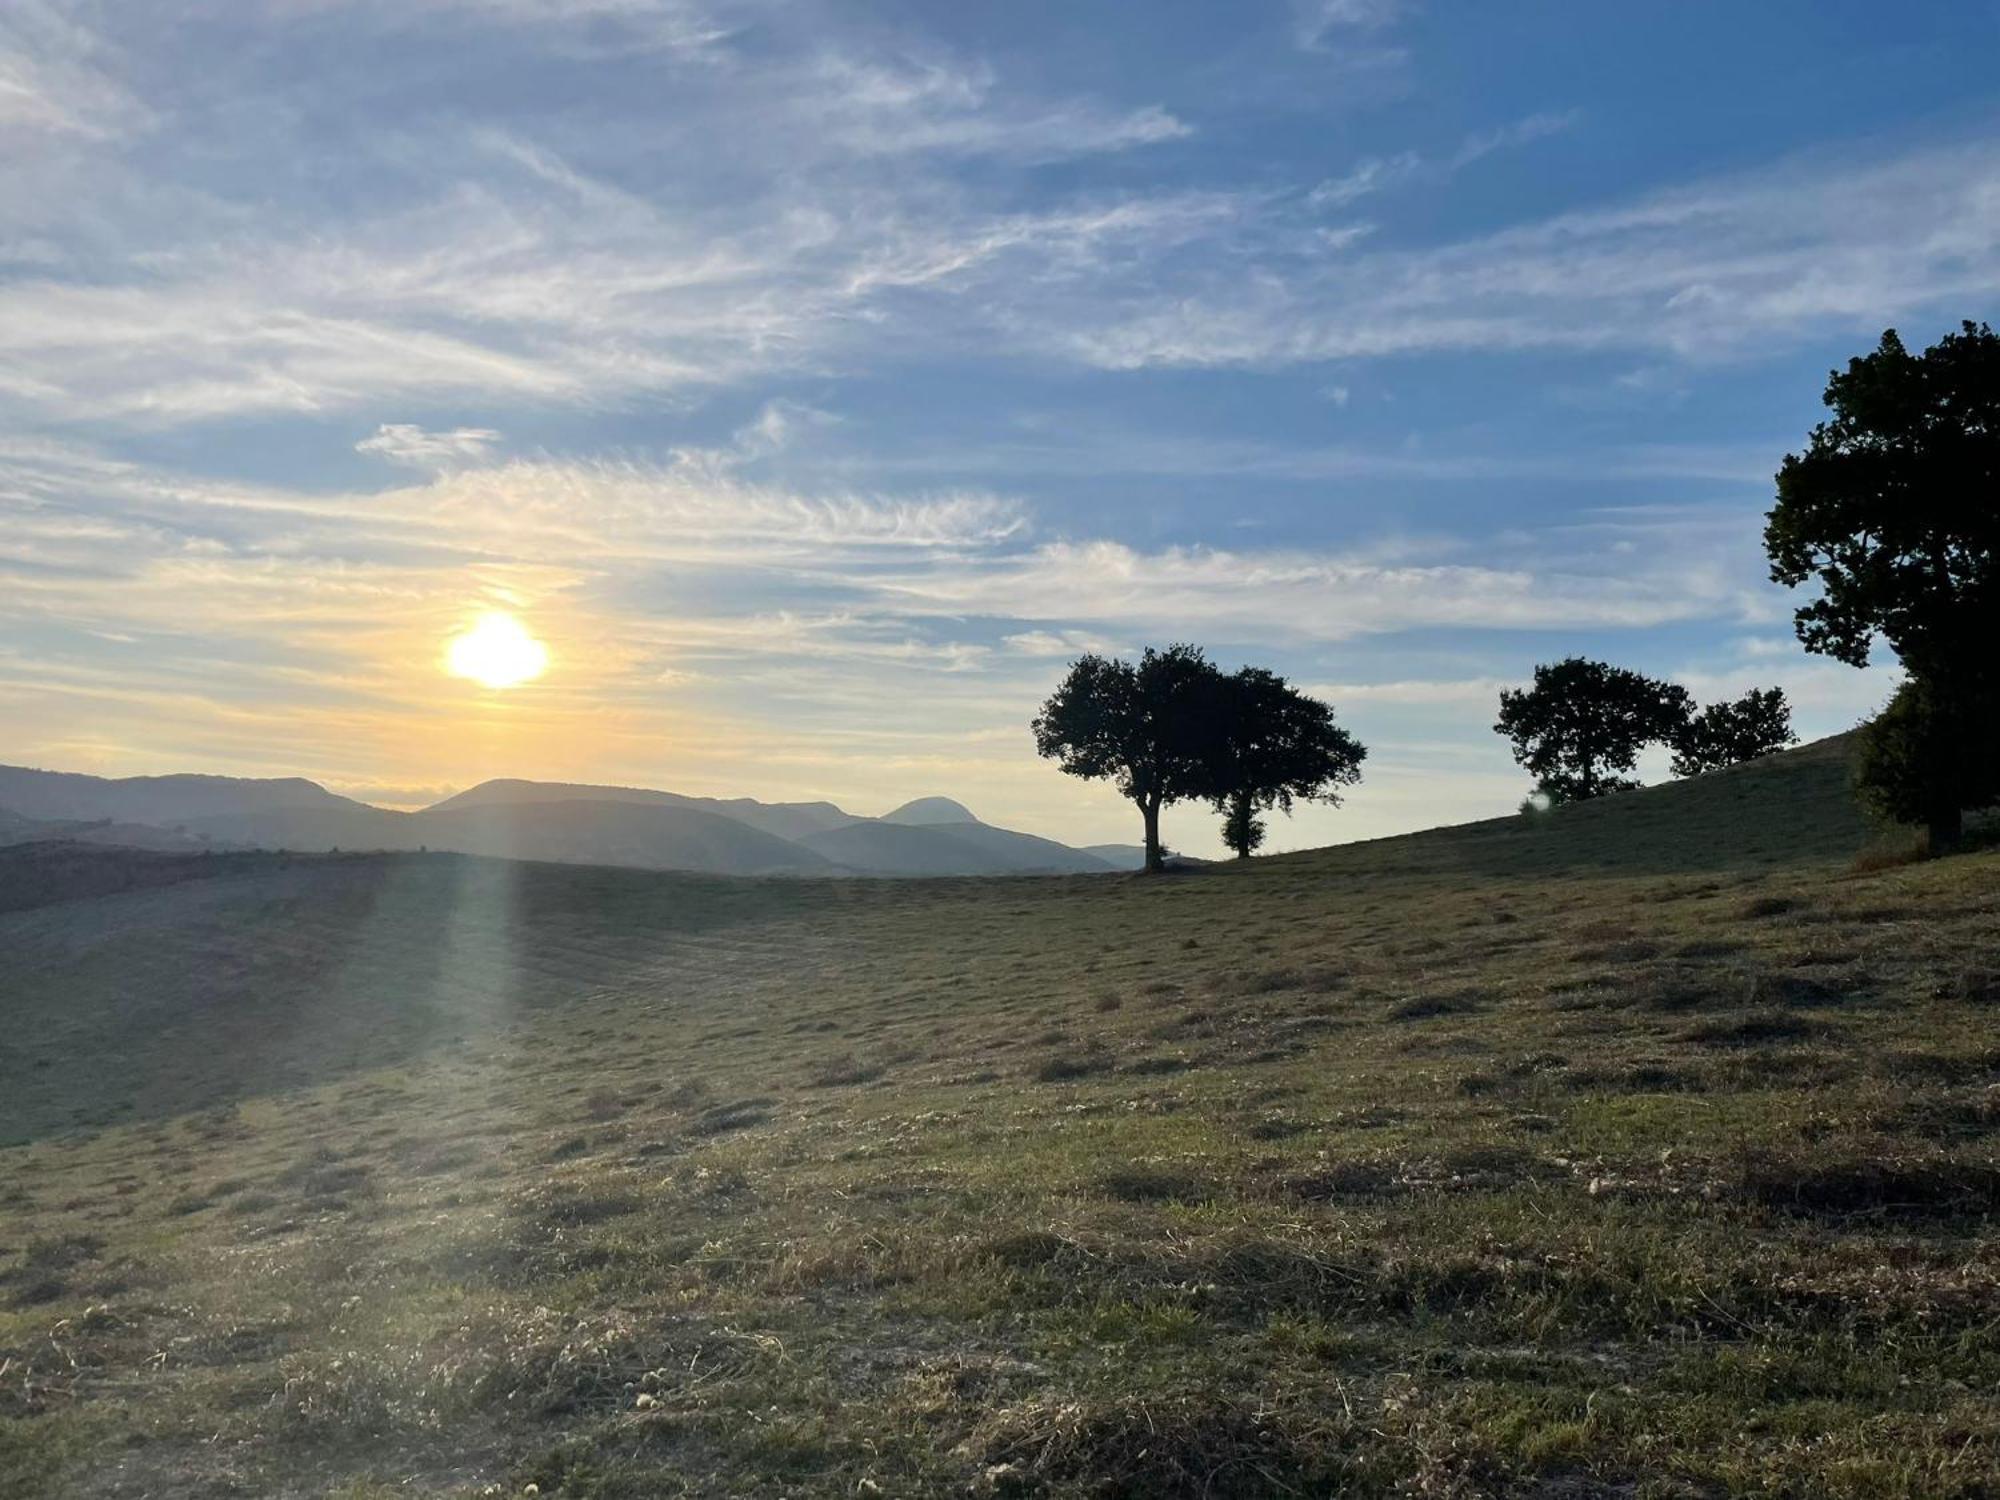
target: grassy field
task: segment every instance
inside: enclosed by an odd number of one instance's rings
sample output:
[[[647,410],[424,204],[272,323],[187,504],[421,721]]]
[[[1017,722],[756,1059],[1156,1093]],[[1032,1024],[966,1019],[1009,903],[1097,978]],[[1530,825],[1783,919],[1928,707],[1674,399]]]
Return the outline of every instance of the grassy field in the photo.
[[[2000,855],[1856,866],[1867,833],[1848,804],[1838,743],[1605,804],[1160,878],[757,882],[407,856],[189,858],[28,849],[0,866],[0,1492],[84,1496],[541,1496],[1992,1495],[2000,1485]]]

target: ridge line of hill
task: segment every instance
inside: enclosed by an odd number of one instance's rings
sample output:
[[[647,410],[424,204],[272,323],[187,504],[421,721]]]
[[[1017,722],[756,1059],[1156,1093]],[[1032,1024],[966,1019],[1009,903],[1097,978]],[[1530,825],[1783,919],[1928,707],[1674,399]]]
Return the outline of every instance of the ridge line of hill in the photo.
[[[1136,851],[1124,860],[980,822],[962,804],[940,797],[917,798],[876,819],[854,815],[829,802],[762,803],[750,798],[710,798],[651,789],[495,778],[414,812],[383,808],[342,796],[304,778],[246,779],[191,774],[117,779],[0,765],[0,843],[56,839],[154,849],[413,850],[430,848],[497,857],[754,876],[847,874],[901,876],[1106,872],[1137,863]]]

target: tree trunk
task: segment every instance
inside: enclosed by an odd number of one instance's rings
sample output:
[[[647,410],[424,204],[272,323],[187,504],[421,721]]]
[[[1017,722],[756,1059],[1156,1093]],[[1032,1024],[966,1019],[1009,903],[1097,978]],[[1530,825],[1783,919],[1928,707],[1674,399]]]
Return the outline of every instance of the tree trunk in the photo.
[[[1158,873],[1163,871],[1164,865],[1159,833],[1159,819],[1160,805],[1157,800],[1147,799],[1140,802],[1144,822],[1145,868],[1148,873]]]
[[[1957,849],[1963,837],[1963,815],[1960,809],[1953,807],[1948,810],[1935,808],[1928,819],[1927,830],[1928,852],[1934,857],[1949,854]]]

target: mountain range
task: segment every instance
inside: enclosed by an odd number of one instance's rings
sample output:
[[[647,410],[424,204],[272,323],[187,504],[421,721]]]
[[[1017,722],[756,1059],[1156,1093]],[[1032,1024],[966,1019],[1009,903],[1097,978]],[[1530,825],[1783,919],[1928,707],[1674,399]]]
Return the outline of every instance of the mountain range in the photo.
[[[505,779],[489,780],[415,813],[386,809],[337,795],[304,778],[246,779],[201,774],[116,779],[0,765],[0,845],[56,839],[162,849],[437,850],[522,859],[744,875],[855,875],[910,876],[1103,873],[1140,866],[1137,846],[1101,845],[1084,849],[983,823],[964,805],[946,797],[919,797],[877,818],[854,815],[829,802],[765,803],[750,799],[697,797],[649,789]]]

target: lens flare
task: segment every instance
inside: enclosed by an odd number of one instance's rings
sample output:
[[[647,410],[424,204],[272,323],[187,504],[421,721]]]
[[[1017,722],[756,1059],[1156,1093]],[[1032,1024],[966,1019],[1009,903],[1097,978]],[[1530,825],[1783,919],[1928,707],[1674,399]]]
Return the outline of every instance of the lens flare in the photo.
[[[497,690],[515,687],[541,676],[549,662],[547,647],[531,635],[517,618],[502,611],[488,611],[448,642],[444,664],[449,673]]]

